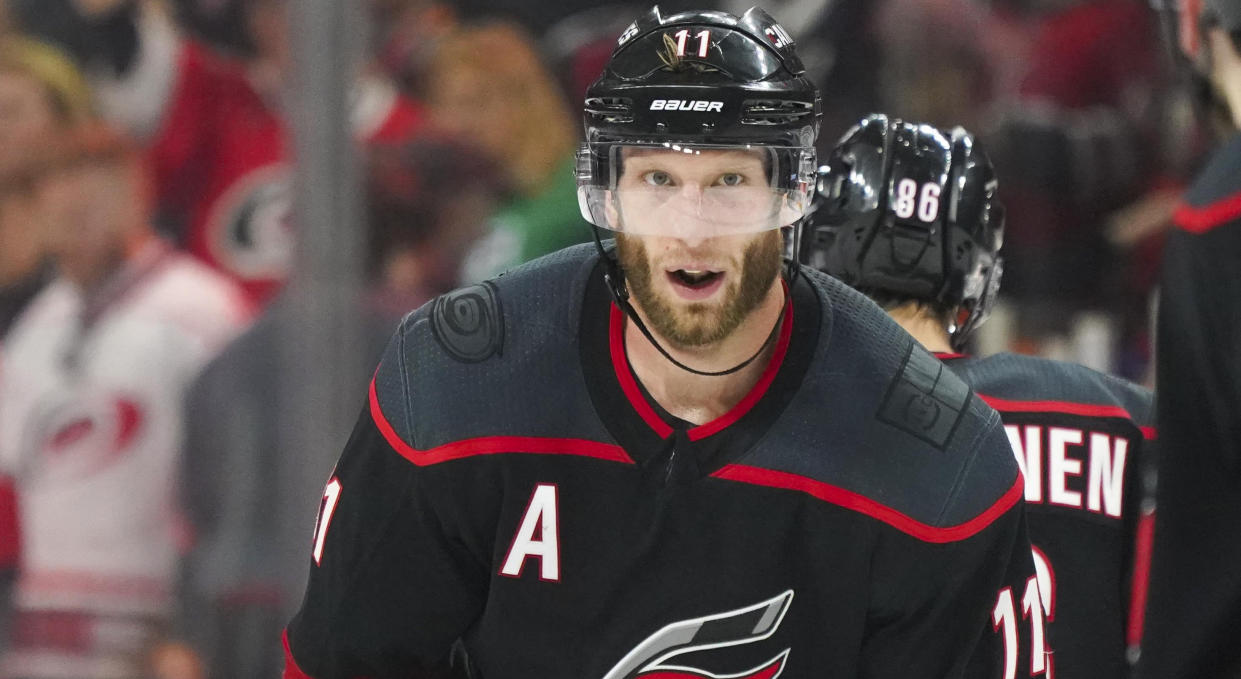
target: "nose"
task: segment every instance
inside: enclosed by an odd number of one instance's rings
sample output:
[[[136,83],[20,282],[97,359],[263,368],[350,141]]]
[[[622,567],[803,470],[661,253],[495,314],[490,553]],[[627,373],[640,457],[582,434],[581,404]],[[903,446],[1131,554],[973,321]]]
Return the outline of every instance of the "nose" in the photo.
[[[703,188],[695,183],[685,183],[676,194],[676,208],[672,212],[671,236],[691,246],[699,245],[713,234],[716,226],[712,221],[707,211],[703,209],[704,195]]]

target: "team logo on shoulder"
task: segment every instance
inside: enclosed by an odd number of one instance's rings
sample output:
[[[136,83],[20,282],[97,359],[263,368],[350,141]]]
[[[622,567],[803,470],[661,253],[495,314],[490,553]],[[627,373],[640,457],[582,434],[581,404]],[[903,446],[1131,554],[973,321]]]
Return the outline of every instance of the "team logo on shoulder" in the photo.
[[[737,610],[671,623],[648,637],[621,659],[602,679],[776,679],[782,673],[791,649],[787,648],[762,664],[738,673],[718,674],[701,669],[675,663],[674,658],[694,652],[753,643],[766,639],[776,632],[794,597],[794,590],[787,590],[774,598]]]
[[[434,301],[431,312],[432,329],[437,342],[457,360],[469,363],[481,362],[493,355],[501,353],[504,336],[503,317],[499,297],[492,283],[486,282],[443,295]]]
[[[946,447],[958,423],[964,415],[970,393],[968,386],[946,368],[943,364],[928,353],[911,346],[902,369],[889,386],[887,394],[880,407],[878,418],[942,450]]]

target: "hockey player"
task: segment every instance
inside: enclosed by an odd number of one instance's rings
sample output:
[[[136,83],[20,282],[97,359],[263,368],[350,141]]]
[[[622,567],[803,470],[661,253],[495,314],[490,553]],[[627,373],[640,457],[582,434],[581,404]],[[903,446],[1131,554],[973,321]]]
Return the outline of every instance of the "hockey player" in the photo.
[[[1235,565],[1241,560],[1241,409],[1241,209],[1241,61],[1241,0],[1202,0],[1175,4],[1181,10],[1176,48],[1210,110],[1230,137],[1216,152],[1187,191],[1166,243],[1161,278],[1156,350],[1157,407],[1160,432],[1156,526],[1145,639],[1138,674],[1147,679],[1241,676],[1241,573]]]
[[[803,223],[802,260],[868,294],[928,350],[933,351],[986,402],[999,411],[1026,483],[1025,494],[1039,587],[1037,595],[1019,591],[1024,610],[1047,619],[1047,675],[1062,679],[1122,677],[1126,675],[1126,627],[1136,528],[1140,514],[1142,457],[1153,431],[1149,424],[1152,394],[1134,384],[1076,365],[1008,353],[977,359],[956,352],[987,315],[999,285],[1004,212],[995,197],[996,181],[990,161],[972,135],[960,128],[948,132],[872,114],[844,136],[820,174],[816,207]]]
[[[802,216],[812,186],[819,100],[784,29],[757,7],[738,16],[706,10],[664,16],[654,7],[625,30],[603,74],[585,96],[586,143],[577,160],[582,216],[617,235],[616,248],[601,241],[561,251],[485,283],[440,297],[406,318],[374,374],[367,405],[326,487],[310,553],[310,578],[303,606],[287,628],[287,679],[426,676],[457,646],[455,671],[474,677],[613,679],[641,677],[1029,677],[1038,616],[1023,615],[1021,597],[1033,575],[1020,476],[996,414],[861,295],[820,274],[782,266],[782,230]]]
[[[14,646],[0,669],[0,676],[33,679],[141,677],[144,652],[170,618],[177,553],[174,481],[180,443],[182,395],[199,368],[239,329],[247,314],[241,292],[220,275],[160,242],[149,223],[149,188],[138,153],[106,129],[85,129],[40,184],[39,197],[48,218],[49,243],[59,274],[33,301],[8,334],[0,367],[0,470],[15,478],[21,500],[22,568],[17,590]]]

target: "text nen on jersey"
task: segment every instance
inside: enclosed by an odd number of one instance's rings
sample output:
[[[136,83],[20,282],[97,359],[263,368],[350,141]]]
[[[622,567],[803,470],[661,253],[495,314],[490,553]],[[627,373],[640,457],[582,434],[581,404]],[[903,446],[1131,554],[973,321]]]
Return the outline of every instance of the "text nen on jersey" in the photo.
[[[1122,517],[1126,465],[1130,441],[1124,437],[1077,428],[1031,424],[1006,424],[1005,429],[1025,481],[1025,502],[1081,509],[1115,518]]]

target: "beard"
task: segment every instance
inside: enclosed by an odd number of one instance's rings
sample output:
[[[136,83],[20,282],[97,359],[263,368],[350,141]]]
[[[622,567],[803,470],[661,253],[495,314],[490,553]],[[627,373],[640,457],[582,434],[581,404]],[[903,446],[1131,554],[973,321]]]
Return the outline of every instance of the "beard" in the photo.
[[[783,250],[782,236],[778,229],[763,233],[748,243],[740,257],[740,266],[733,265],[719,302],[684,302],[670,299],[669,293],[657,290],[655,275],[663,276],[663,270],[654,271],[643,238],[617,233],[617,252],[620,265],[624,272],[626,285],[645,314],[654,331],[674,345],[683,348],[694,348],[710,345],[729,337],[753,311],[762,303],[781,269]]]

